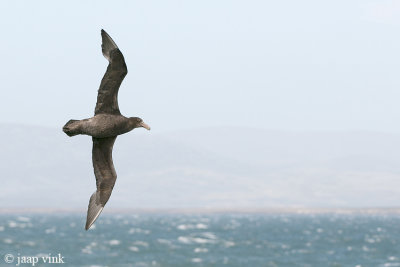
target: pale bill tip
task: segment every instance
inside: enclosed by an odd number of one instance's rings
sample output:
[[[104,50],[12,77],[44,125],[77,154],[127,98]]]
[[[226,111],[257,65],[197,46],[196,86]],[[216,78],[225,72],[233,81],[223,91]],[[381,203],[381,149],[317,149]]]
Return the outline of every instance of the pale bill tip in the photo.
[[[141,122],[141,127],[146,128],[144,129],[150,130],[151,129],[150,126],[143,122]]]

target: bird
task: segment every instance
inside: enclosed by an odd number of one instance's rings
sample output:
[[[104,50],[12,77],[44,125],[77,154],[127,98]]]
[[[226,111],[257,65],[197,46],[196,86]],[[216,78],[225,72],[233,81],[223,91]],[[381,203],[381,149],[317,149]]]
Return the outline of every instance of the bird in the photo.
[[[102,42],[102,53],[109,63],[98,90],[97,100],[93,117],[80,120],[70,119],[63,127],[63,131],[70,137],[77,135],[87,135],[92,137],[92,159],[96,183],[96,191],[91,195],[88,206],[85,230],[88,230],[98,218],[109,199],[116,181],[117,175],[113,164],[112,153],[114,143],[118,135],[124,134],[136,128],[144,128],[150,131],[150,127],[139,117],[126,117],[121,114],[118,104],[118,92],[121,84],[128,71],[123,54],[110,36],[102,28],[101,32]]]

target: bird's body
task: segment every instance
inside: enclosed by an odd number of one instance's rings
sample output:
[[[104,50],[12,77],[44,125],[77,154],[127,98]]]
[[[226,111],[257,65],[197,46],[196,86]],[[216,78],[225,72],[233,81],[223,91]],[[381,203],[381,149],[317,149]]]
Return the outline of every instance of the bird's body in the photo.
[[[127,73],[127,69],[123,55],[115,43],[106,32],[102,29],[102,50],[103,54],[109,62],[106,72],[100,84],[94,116],[90,118],[81,120],[70,120],[64,125],[63,130],[68,136],[72,136],[80,134],[92,136],[93,145],[92,154],[93,167],[96,179],[96,185],[97,189],[90,198],[85,229],[89,229],[90,227],[98,217],[109,199],[117,177],[112,160],[112,149],[117,136],[129,132],[135,128],[142,127],[150,130],[150,127],[139,118],[135,117],[126,117],[120,114],[118,103],[118,90],[123,80]]]
[[[98,138],[102,138],[111,137],[123,134],[128,132],[134,129],[136,125],[136,121],[121,115],[105,114],[99,114],[90,118],[81,120],[70,120],[63,128],[64,132],[70,136],[73,136],[79,134],[87,135]]]

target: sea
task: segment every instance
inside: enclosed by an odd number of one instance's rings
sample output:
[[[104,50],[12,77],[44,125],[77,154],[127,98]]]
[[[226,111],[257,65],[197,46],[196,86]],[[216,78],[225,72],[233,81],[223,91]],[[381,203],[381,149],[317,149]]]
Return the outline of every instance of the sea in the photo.
[[[143,267],[158,266],[184,267],[217,266],[247,266],[251,267],[284,266],[350,266],[355,267],[378,266],[387,267],[400,266],[400,215],[394,214],[224,214],[102,214],[92,229],[84,231],[85,214],[74,213],[36,214],[0,214],[0,266],[89,266],[93,267],[108,266],[132,266]]]

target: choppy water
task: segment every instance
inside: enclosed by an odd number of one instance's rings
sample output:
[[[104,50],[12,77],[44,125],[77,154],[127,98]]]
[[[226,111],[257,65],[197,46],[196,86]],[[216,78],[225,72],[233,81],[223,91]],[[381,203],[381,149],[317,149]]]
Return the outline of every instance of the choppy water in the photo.
[[[84,215],[55,215],[43,214],[21,215],[0,215],[0,266],[15,266],[22,257],[38,257],[39,261],[35,266],[201,266],[367,266],[400,266],[400,216],[395,215],[272,215],[118,215],[105,213],[100,217],[93,230],[84,231]],[[55,257],[60,253],[65,264],[43,264],[40,258],[50,254]],[[5,254],[13,254],[13,263],[6,264]],[[32,263],[20,263],[20,266],[32,266]]]

